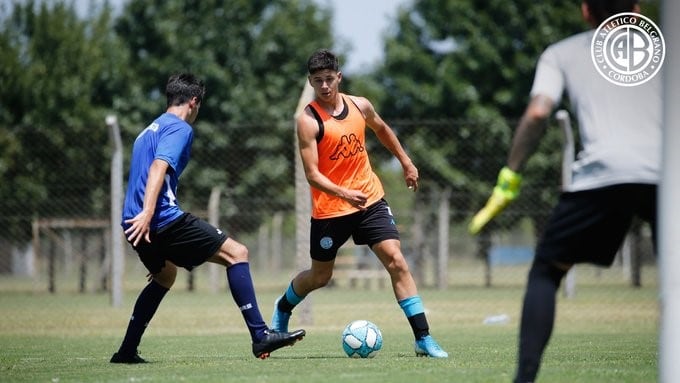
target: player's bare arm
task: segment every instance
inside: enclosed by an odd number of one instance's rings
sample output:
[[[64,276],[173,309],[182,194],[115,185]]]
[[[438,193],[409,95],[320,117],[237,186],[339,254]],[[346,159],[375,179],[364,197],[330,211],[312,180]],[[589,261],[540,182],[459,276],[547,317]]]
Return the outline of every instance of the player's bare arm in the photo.
[[[316,142],[316,138],[319,130],[317,122],[307,108],[304,113],[299,116],[297,122],[298,127],[297,130],[300,154],[306,177],[310,185],[326,193],[343,199],[359,209],[364,209],[367,201],[366,195],[360,191],[347,189],[335,184],[319,171],[318,164],[318,150]]]
[[[135,247],[142,238],[150,243],[150,224],[155,211],[158,196],[162,187],[169,164],[161,159],[156,159],[151,164],[145,190],[143,208],[141,212],[134,217],[124,222],[132,225],[124,232],[128,239]]]
[[[360,109],[364,116],[368,127],[375,133],[379,140],[399,161],[403,169],[406,186],[416,191],[418,187],[418,170],[413,163],[402,146],[395,133],[380,116],[375,110],[371,102],[364,97],[350,96],[355,103]]]
[[[522,169],[529,157],[533,154],[537,147],[546,130],[548,117],[552,111],[554,103],[549,97],[541,95],[535,95],[529,103],[518,125],[514,135],[508,159],[508,167],[512,170],[518,172]]]

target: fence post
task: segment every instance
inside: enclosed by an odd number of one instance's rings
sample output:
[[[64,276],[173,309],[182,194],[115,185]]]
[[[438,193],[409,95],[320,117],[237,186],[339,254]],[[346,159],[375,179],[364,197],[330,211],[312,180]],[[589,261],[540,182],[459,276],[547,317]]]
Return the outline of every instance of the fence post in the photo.
[[[106,116],[106,124],[109,128],[113,149],[111,161],[110,189],[111,201],[111,269],[111,303],[113,307],[120,307],[122,304],[123,292],[122,284],[124,268],[124,258],[122,230],[120,223],[122,215],[123,166],[122,143],[117,117],[113,114]]]
[[[100,240],[100,250],[101,258],[100,256],[99,277],[99,291],[103,292],[108,290],[108,284],[110,276],[108,270],[108,263],[111,258],[111,249],[108,242],[111,237],[111,228],[105,228]]]
[[[271,253],[270,255],[271,259],[270,270],[276,273],[280,273],[282,266],[283,238],[282,234],[283,220],[283,213],[280,211],[274,214],[272,218],[271,239],[270,249]]]
[[[80,241],[80,255],[78,260],[79,262],[79,282],[78,289],[80,293],[86,293],[87,271],[87,262],[89,257],[88,255],[87,236],[85,232],[81,230]]]
[[[571,169],[574,158],[574,144],[573,133],[569,113],[563,109],[556,112],[556,117],[558,124],[562,129],[564,137],[562,157],[562,190],[565,190],[571,184],[572,176]],[[572,266],[566,275],[563,293],[565,297],[572,298],[575,296],[576,284],[576,273],[575,266]]]
[[[219,227],[219,210],[221,194],[221,187],[215,185],[211,190],[208,205],[208,217],[209,223],[215,227]],[[213,263],[209,263],[209,270],[210,288],[213,293],[217,293],[219,291],[220,279],[219,275],[222,268],[217,264]]]
[[[56,264],[55,266],[56,260],[56,256],[55,243],[50,243],[48,250],[48,290],[51,294],[56,292]]]
[[[411,257],[411,272],[417,284],[420,285],[425,286],[426,281],[424,277],[423,262],[424,255],[426,250],[425,245],[425,218],[426,210],[424,205],[427,204],[420,198],[416,198],[413,213],[413,223],[411,227],[412,238],[411,243],[412,252]]]
[[[680,364],[677,359],[680,354],[680,294],[680,249],[677,244],[678,226],[680,222],[680,204],[677,197],[680,192],[680,151],[676,148],[680,138],[680,111],[678,104],[680,97],[680,24],[674,21],[680,13],[680,1],[664,0],[661,6],[662,23],[669,47],[664,68],[663,94],[661,99],[663,104],[663,131],[662,166],[658,208],[659,222],[658,238],[660,281],[660,311],[659,382],[664,383],[676,382],[680,373]]]
[[[439,214],[439,220],[438,225],[439,231],[437,280],[437,285],[440,290],[446,289],[448,284],[448,265],[449,251],[450,213],[450,204],[451,188],[447,187],[440,195]]]
[[[492,243],[491,236],[487,231],[483,231],[477,236],[478,250],[477,257],[484,261],[484,286],[488,288],[492,287],[492,268],[490,254]]]
[[[310,263],[309,250],[309,238],[311,210],[310,190],[299,154],[299,143],[297,137],[297,124],[295,122],[293,136],[295,148],[295,169],[294,173],[295,177],[295,201],[296,223],[296,270],[303,270],[309,267]],[[305,85],[299,99],[294,117],[295,121],[303,111],[307,104],[313,100],[314,92],[309,82],[305,78]],[[311,297],[307,297],[298,307],[300,315],[300,324],[305,325],[309,325],[313,323],[312,312],[311,313],[312,304]]]
[[[271,254],[270,245],[270,229],[267,222],[262,222],[258,228],[257,255],[258,267],[263,273],[270,269],[270,260],[269,258]]]

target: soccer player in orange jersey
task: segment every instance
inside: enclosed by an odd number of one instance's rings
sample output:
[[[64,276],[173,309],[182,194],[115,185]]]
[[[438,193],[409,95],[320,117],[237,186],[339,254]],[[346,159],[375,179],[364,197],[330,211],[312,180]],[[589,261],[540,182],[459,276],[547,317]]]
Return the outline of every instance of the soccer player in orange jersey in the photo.
[[[315,98],[297,119],[297,133],[302,161],[307,179],[311,187],[312,207],[310,242],[311,268],[301,272],[294,278],[286,291],[276,302],[273,317],[272,329],[279,331],[287,331],[292,309],[311,292],[326,285],[331,279],[338,249],[351,237],[356,244],[368,245],[389,273],[395,296],[409,322],[415,337],[415,351],[417,355],[444,358],[449,356],[431,336],[422,301],[401,249],[398,229],[384,196],[382,184],[371,167],[365,143],[365,133],[367,127],[375,133],[381,143],[397,158],[403,169],[406,186],[416,191],[418,184],[418,171],[406,153],[392,129],[384,122],[367,98],[343,94],[338,90],[342,79],[337,57],[329,50],[318,50],[308,60],[308,79],[315,92]]]

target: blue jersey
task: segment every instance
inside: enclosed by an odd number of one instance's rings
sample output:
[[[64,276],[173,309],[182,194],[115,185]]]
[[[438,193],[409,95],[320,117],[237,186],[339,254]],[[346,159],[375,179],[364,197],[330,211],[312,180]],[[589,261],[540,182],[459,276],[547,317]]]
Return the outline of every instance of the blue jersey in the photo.
[[[169,163],[169,168],[157,200],[155,212],[150,225],[151,231],[155,231],[170,223],[183,214],[176,200],[176,194],[179,177],[189,161],[191,147],[193,140],[193,130],[189,124],[175,115],[168,113],[164,113],[140,133],[136,139],[133,146],[128,185],[123,208],[123,220],[122,225],[125,230],[129,227],[124,221],[133,218],[142,211],[146,185],[151,164],[156,158]]]

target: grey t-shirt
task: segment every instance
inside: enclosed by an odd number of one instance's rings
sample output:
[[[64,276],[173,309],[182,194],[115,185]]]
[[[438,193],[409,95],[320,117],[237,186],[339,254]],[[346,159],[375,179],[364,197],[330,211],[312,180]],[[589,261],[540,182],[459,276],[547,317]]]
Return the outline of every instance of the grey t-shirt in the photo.
[[[530,96],[543,95],[552,99],[556,105],[560,102],[563,92],[567,92],[573,112],[577,117],[582,149],[572,167],[572,183],[565,189],[571,191],[586,190],[615,184],[628,183],[658,184],[660,175],[662,135],[661,74],[640,85],[629,87],[615,85],[603,78],[596,69],[591,59],[590,50],[594,29],[567,38],[548,47],[540,56]]]

